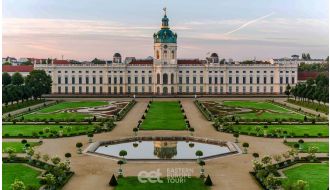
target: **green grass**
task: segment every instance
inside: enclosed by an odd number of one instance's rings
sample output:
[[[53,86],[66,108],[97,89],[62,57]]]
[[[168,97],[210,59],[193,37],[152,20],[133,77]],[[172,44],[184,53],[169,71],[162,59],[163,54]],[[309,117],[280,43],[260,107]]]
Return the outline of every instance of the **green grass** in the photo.
[[[329,127],[326,125],[268,125],[267,134],[275,133],[276,128],[277,129],[281,129],[282,132],[287,130],[288,134],[288,137],[292,135],[295,137],[296,136],[304,136],[304,134],[308,134],[310,136],[318,136],[318,133],[321,133],[323,137],[324,136],[328,136],[329,134]],[[264,134],[264,125],[232,125],[233,129],[235,132],[246,133],[253,133],[257,134],[257,128],[260,128],[259,134]]]
[[[202,179],[196,178],[185,178],[185,181],[182,183],[169,183],[167,179],[163,178],[162,177],[163,183],[148,183],[150,182],[144,183],[140,183],[137,178],[138,177],[123,177],[125,178],[120,178],[118,179],[118,183],[119,185],[114,189],[117,190],[147,190],[145,189],[152,190],[185,190],[189,189],[198,190],[207,190],[210,188],[206,186],[205,186]]]
[[[2,152],[5,152],[9,147],[14,148],[16,153],[23,153],[24,151],[24,145],[20,142],[2,142]],[[27,143],[31,145],[31,147],[32,147],[40,145],[40,143],[36,142],[29,142]]]
[[[108,102],[102,101],[84,101],[80,102],[62,102],[58,104],[51,106],[47,107],[36,112],[25,115],[24,114],[24,119],[31,120],[42,120],[44,119],[48,120],[52,118],[52,119],[57,120],[63,120],[74,119],[77,121],[81,121],[87,118],[94,117],[90,114],[86,113],[68,112],[69,113],[61,112],[60,111],[85,107],[94,107],[106,105],[108,104]]]
[[[39,131],[43,131],[44,132],[43,137],[48,137],[51,133],[46,133],[45,134],[44,129],[49,128],[51,132],[53,130],[58,132],[63,130],[63,134],[69,135],[74,134],[78,135],[79,133],[86,132],[90,132],[94,129],[93,125],[62,125],[58,124],[54,125],[19,125],[15,124],[17,125],[2,125],[2,135],[10,134],[8,135],[11,136],[19,136],[17,135],[22,134],[25,136],[33,136],[33,132],[37,133],[39,136]],[[64,126],[61,129],[60,126]]]
[[[24,114],[24,119],[30,120],[32,121],[39,120],[39,121],[44,119],[48,120],[52,118],[52,119],[57,120],[63,121],[70,119],[74,119],[77,121],[81,121],[85,119],[85,118],[89,118],[93,117],[89,114],[81,113],[57,113],[43,114],[36,112],[37,113],[33,113],[25,115]]]
[[[319,151],[317,152],[322,153],[328,153],[329,151],[329,142],[304,142],[302,145],[302,152],[308,152],[308,148],[312,146],[317,147],[318,147]],[[294,144],[298,143],[296,142],[288,142],[285,144],[291,147],[294,147]]]
[[[27,166],[23,164],[13,163],[6,163],[2,164],[2,189],[5,190],[11,190],[11,184],[17,179],[21,181],[26,185],[24,186],[32,185],[38,188],[40,187],[39,180],[37,177],[41,174],[41,171],[36,170],[31,167]]]
[[[182,130],[186,129],[185,124],[185,122],[183,114],[181,111],[180,106],[178,102],[153,102],[151,105],[149,110],[146,116],[146,118],[142,123],[140,128],[146,130]]]
[[[57,111],[66,109],[70,109],[84,107],[94,107],[98,106],[107,105],[108,103],[109,102],[101,101],[82,101],[80,102],[62,102],[58,104],[45,108],[39,111],[41,113],[49,113]]]
[[[288,110],[276,105],[272,104],[268,102],[264,102],[262,101],[258,102],[250,101],[225,101],[224,100],[223,105],[233,107],[249,108],[258,109],[264,109],[278,112],[282,113],[286,113],[289,112]]]
[[[285,170],[284,171],[285,176],[288,178],[283,180],[284,185],[288,183],[293,183],[297,181],[298,180],[302,180],[306,181],[309,185],[309,190],[324,190],[328,188],[328,180],[329,174],[328,172],[329,168],[329,164],[327,163],[323,163],[319,164],[304,164]]]
[[[248,120],[252,120],[257,119],[264,120],[287,119],[302,120],[304,119],[304,115],[295,112],[281,107],[268,102],[240,101],[224,101],[223,104],[224,106],[235,107],[246,108],[253,109],[253,111],[252,112],[235,114],[235,116],[237,116],[241,119]]]

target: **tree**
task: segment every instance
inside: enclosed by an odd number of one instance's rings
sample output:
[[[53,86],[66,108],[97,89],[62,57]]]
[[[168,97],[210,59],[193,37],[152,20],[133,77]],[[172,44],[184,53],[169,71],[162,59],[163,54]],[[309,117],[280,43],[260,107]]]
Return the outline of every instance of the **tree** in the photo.
[[[11,189],[14,190],[25,190],[26,188],[23,182],[17,179],[16,178],[13,184],[11,184]]]
[[[254,158],[255,161],[258,157],[259,159],[259,154],[258,153],[253,153],[252,155]]]
[[[288,99],[289,99],[291,87],[289,84],[286,86],[285,94],[286,94]]]
[[[280,179],[277,178],[273,175],[275,174],[270,173],[272,174],[270,174],[266,177],[265,184],[268,189],[277,189],[277,187],[281,185],[281,183]]]
[[[200,172],[200,177],[203,178],[205,177],[204,174],[205,169],[204,171],[205,161],[201,160],[199,160],[198,163],[201,167]]]
[[[2,75],[2,85],[5,86],[11,84],[11,77],[7,72],[3,72]]]
[[[190,131],[190,135],[193,136],[193,132],[195,131],[194,128],[190,127],[188,130]]]
[[[65,153],[65,156],[67,160],[67,162],[70,162],[70,160],[69,160],[71,157],[72,156],[71,153]]]
[[[118,184],[116,177],[113,175],[115,174],[113,174],[109,183],[110,186],[117,186]]]
[[[212,186],[213,184],[213,183],[209,175],[208,175],[204,183],[206,186]]]
[[[136,128],[133,128],[134,135],[137,136],[138,128],[134,127]]]
[[[240,142],[238,141],[239,133],[234,133],[233,135],[235,138],[235,143],[236,143]]]
[[[202,155],[203,157],[203,152],[201,150],[197,150],[195,153],[195,154],[198,158],[199,160]]]
[[[92,143],[93,142],[93,138],[94,134],[93,133],[89,133],[87,136],[89,137],[89,143]]]
[[[118,153],[120,154],[118,155],[123,157],[124,160],[126,158],[124,158],[126,155],[127,155],[127,151],[126,150],[122,150]]]
[[[243,153],[246,154],[247,154],[248,150],[247,152],[247,148],[249,147],[249,144],[245,142],[244,142],[242,146],[244,147]]]
[[[57,156],[53,156],[55,157],[51,158],[51,162],[55,165],[59,164],[61,162],[61,158]]]
[[[117,163],[120,167],[119,167],[118,171],[118,175],[120,176],[124,176],[123,175],[122,165],[125,163],[124,160],[118,160]]]
[[[46,163],[48,162],[50,158],[48,154],[46,154],[42,156],[43,161]]]
[[[80,148],[84,145],[80,142],[78,142],[77,144],[76,142],[77,153],[80,154],[82,153],[82,149]]]
[[[20,73],[16,72],[17,73],[14,73],[12,77],[12,81],[11,81],[13,85],[22,85],[24,83],[24,79],[22,75]]]
[[[43,179],[44,180],[46,184],[45,184],[48,189],[53,189],[55,188],[56,180],[55,176],[53,174],[49,173],[45,175]]]
[[[303,149],[303,145],[304,141],[305,140],[301,139],[298,141],[299,145],[299,150],[301,151]]]
[[[47,75],[45,71],[41,70],[34,70],[30,72],[30,73],[26,78],[25,84],[31,89],[33,97],[36,99],[39,98],[41,98],[41,95],[50,93],[51,91],[51,82],[52,84],[51,77],[48,75]]]

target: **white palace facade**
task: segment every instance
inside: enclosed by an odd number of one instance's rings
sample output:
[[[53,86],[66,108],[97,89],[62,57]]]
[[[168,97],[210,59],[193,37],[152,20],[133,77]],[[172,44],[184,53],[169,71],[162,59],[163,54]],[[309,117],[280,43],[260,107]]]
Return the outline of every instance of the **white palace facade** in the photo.
[[[171,31],[168,24],[169,20],[165,14],[162,20],[162,25],[160,30],[153,35],[154,41],[154,57],[149,59],[139,60],[132,58],[128,58],[124,61],[119,53],[115,53],[112,61],[101,64],[84,63],[78,64],[57,64],[53,63],[45,64],[34,64],[34,69],[45,70],[52,78],[52,94],[84,95],[88,94],[93,95],[107,95],[111,96],[120,95],[215,95],[238,94],[283,94],[287,85],[294,86],[297,82],[298,63],[294,63],[280,64],[276,63],[272,64],[262,64],[258,63],[250,64],[245,64],[221,62],[217,54],[213,53],[205,60],[194,59],[188,60],[183,60],[177,59],[177,34]]]

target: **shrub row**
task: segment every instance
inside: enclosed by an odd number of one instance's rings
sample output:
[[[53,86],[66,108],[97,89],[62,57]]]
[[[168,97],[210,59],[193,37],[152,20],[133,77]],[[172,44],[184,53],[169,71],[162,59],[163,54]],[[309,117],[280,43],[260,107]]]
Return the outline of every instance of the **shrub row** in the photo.
[[[15,104],[2,106],[2,114],[6,113],[20,109],[28,107],[39,104],[45,102],[45,101],[43,98],[42,100],[38,99],[39,100],[31,100],[23,102],[17,103]]]
[[[196,100],[194,102],[196,106],[208,121],[211,121],[213,116],[212,115],[209,111],[200,101]]]
[[[27,111],[14,115],[9,114],[1,119],[4,121],[15,121],[20,120],[16,118],[23,116],[22,117],[27,114],[33,112],[43,109],[50,106],[58,104],[61,101],[56,101],[53,103],[47,104],[44,102],[43,106],[37,107],[39,108],[31,109],[29,108]]]
[[[133,107],[136,103],[137,102],[133,99],[131,102],[130,101],[128,105],[127,105],[118,113],[117,113],[116,117],[117,115],[116,120],[118,121],[122,120]]]
[[[329,107],[326,105],[316,103],[312,102],[303,101],[299,101],[292,99],[288,99],[287,102],[300,106],[315,110],[315,111],[319,111],[328,115],[329,113]]]

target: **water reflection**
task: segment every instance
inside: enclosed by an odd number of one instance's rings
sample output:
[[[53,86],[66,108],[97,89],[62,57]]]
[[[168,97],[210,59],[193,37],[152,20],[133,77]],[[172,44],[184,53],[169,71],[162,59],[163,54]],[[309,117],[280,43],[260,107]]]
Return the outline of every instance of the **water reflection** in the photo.
[[[154,141],[154,155],[161,159],[170,159],[177,155],[177,141]]]

